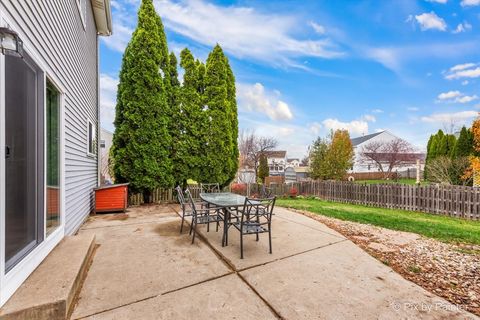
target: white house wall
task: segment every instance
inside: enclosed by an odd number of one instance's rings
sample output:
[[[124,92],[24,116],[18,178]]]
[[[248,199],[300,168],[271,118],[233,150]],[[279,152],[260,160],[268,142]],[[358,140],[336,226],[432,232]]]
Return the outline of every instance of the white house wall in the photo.
[[[98,130],[97,48],[97,34],[90,1],[86,1],[87,9],[85,25],[82,21],[76,0],[50,0],[46,1],[26,0],[0,0],[0,12],[13,25],[9,26],[19,33],[24,43],[34,51],[34,55],[45,69],[47,76],[51,76],[53,81],[64,89],[65,113],[64,141],[65,145],[65,234],[74,234],[91,211],[93,204],[93,188],[97,186],[98,176],[97,167],[97,157],[87,156],[87,118],[91,121]]]

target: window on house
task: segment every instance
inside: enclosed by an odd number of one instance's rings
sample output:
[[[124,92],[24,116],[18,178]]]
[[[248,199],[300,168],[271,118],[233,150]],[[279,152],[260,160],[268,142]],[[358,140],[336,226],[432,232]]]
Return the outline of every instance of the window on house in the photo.
[[[93,124],[90,120],[87,120],[87,154],[92,156],[96,154],[95,149],[95,128]]]
[[[47,140],[46,147],[47,169],[47,198],[46,231],[47,235],[51,234],[60,224],[60,93],[49,80],[47,80],[46,93],[46,136]]]
[[[100,140],[100,146],[101,148],[105,148],[105,140]]]

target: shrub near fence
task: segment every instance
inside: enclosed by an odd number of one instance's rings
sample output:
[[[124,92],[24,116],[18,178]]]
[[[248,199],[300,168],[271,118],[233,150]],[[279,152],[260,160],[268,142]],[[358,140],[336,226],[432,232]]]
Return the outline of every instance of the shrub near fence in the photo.
[[[424,212],[475,220],[480,220],[480,188],[461,186],[454,186],[432,185],[425,186],[394,184],[357,184],[348,182],[328,181],[309,181],[289,184],[274,184],[270,186],[273,194],[277,196],[289,196],[291,188],[295,188],[299,195],[308,195],[331,201],[370,206]],[[153,203],[176,202],[175,194],[172,189],[158,189],[153,194]],[[249,195],[260,194],[261,185],[255,184],[248,184],[245,193]],[[131,195],[129,204],[134,205],[143,203],[143,195]],[[196,186],[189,186],[194,198],[199,198],[200,187]]]

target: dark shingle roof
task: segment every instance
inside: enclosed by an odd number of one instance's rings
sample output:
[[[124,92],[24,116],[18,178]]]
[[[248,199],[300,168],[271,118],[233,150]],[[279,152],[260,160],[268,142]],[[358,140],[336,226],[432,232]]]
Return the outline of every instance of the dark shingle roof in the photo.
[[[351,142],[354,147],[369,140],[378,135],[384,132],[385,131],[380,131],[382,132],[379,132],[354,138],[351,139]]]

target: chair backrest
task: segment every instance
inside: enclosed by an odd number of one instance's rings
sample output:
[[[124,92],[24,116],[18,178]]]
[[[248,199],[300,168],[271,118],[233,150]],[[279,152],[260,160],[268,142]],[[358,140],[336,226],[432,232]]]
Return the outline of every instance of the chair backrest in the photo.
[[[247,217],[250,217],[250,220],[256,219],[257,215],[265,218],[270,222],[272,217],[273,211],[275,205],[276,197],[264,198],[260,199],[256,198],[250,198],[246,197],[245,199],[244,206],[242,212],[242,222],[244,222]]]
[[[220,191],[220,187],[219,183],[202,183],[200,184],[201,192],[204,193],[219,193]]]
[[[179,203],[183,206],[185,203],[185,197],[184,197],[182,188],[179,186],[178,185],[175,189],[175,190],[177,194],[177,198]]]
[[[267,187],[264,185],[262,185],[261,193],[260,197],[263,198],[270,198],[272,197],[272,193],[273,193],[271,188]]]
[[[187,198],[188,203],[190,206],[192,210],[192,212],[196,214],[196,209],[194,201],[191,193],[189,189],[188,188],[185,190],[185,194]]]

